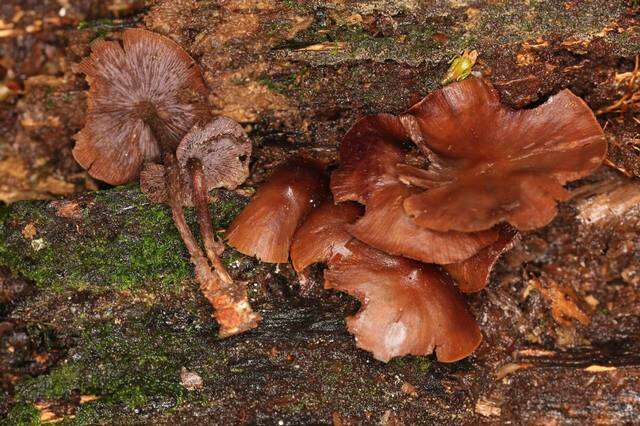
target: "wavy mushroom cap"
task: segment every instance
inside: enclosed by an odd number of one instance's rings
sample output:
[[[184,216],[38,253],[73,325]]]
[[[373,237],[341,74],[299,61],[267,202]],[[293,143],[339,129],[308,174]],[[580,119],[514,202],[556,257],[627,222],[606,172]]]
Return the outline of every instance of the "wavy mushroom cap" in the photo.
[[[440,362],[454,362],[467,356],[475,350],[483,338],[477,324],[468,311],[465,302],[448,278],[433,267],[401,257],[392,256],[360,243],[355,239],[345,245],[344,249],[330,260],[329,267],[325,272],[325,287],[345,292],[359,299],[363,306],[355,316],[347,318],[348,330],[355,336],[358,347],[372,352],[376,359],[386,362],[395,357],[406,355],[428,355],[434,351]]]
[[[287,263],[289,256],[289,251],[295,231],[312,209],[323,200],[327,192],[327,179],[322,166],[316,162],[298,159],[286,163],[277,169],[264,185],[260,187],[250,202],[229,227],[226,236],[228,244],[245,255],[254,256],[265,262],[276,263]]]
[[[403,204],[406,199],[420,191],[411,185],[417,179],[423,180],[435,177],[431,172],[403,164],[408,150],[402,146],[410,140],[398,118],[388,114],[378,114],[360,119],[345,135],[340,148],[340,167],[331,175],[331,188],[334,196],[338,201],[351,200],[366,204],[366,214],[347,229],[354,237],[367,244],[391,254],[400,255],[428,263],[449,264],[467,259],[497,239],[497,230],[488,230],[476,233],[438,232],[418,226],[404,210]],[[412,171],[412,176],[408,178],[408,171]]]
[[[334,171],[331,176],[331,188],[335,202],[357,201],[365,205],[367,200],[376,189],[396,180],[396,165],[405,157],[401,142],[409,140],[400,120],[395,116],[388,114],[377,114],[362,118],[351,127],[342,140],[340,148],[340,168]]]
[[[91,55],[80,63],[79,70],[85,74],[90,87],[88,95],[88,109],[85,127],[75,136],[76,144],[73,150],[74,158],[95,178],[114,185],[126,183],[137,178],[143,163],[156,160],[160,152],[159,146],[148,124],[149,114],[154,114],[159,119],[164,135],[175,146],[198,120],[205,116],[206,88],[197,64],[180,46],[166,37],[141,29],[128,29],[124,31],[122,46],[119,42],[99,40],[93,43]]]
[[[461,262],[444,265],[443,268],[456,282],[461,292],[468,293],[477,292],[485,288],[488,283],[491,272],[496,263],[502,254],[513,248],[520,238],[520,234],[508,225],[503,225],[499,227],[499,235],[497,240],[492,244],[486,247],[473,256]]]
[[[313,210],[296,232],[291,245],[290,254],[293,267],[299,273],[314,263],[327,262],[335,252],[339,252],[352,237],[345,229],[345,225],[355,222],[362,214],[362,208],[358,203],[350,202],[335,204],[332,199],[326,199],[318,208]]]
[[[497,231],[493,229],[474,233],[448,232],[439,232],[420,227],[406,214],[403,208],[403,200],[415,193],[413,189],[401,183],[394,183],[379,189],[374,192],[367,203],[365,215],[347,229],[351,235],[365,243],[391,254],[400,255],[427,263],[448,264],[462,261],[474,255],[480,250],[493,243],[497,238]]]
[[[563,90],[538,107],[528,110],[511,110],[502,105],[494,88],[482,79],[471,78],[449,85],[427,96],[400,118],[412,140],[430,160],[433,177],[423,176],[421,181],[415,180],[424,190],[404,200],[404,209],[420,226],[437,231],[453,230],[471,232],[487,229],[504,220],[520,230],[534,229],[548,224],[557,213],[556,201],[567,200],[568,194],[562,185],[569,181],[588,175],[602,163],[606,154],[606,143],[603,131],[587,104],[568,90]]]
[[[184,137],[178,146],[176,153],[182,172],[182,176],[189,176],[188,161],[195,158],[201,162],[207,185],[207,191],[217,188],[224,188],[232,190],[245,181],[249,173],[249,163],[252,147],[251,143],[241,125],[227,117],[218,117],[203,126],[196,124]],[[142,192],[153,202],[164,203],[167,199],[164,177],[165,166],[153,163],[146,163],[140,174],[140,183]],[[187,178],[183,183],[183,203],[187,206],[192,206],[191,185]]]

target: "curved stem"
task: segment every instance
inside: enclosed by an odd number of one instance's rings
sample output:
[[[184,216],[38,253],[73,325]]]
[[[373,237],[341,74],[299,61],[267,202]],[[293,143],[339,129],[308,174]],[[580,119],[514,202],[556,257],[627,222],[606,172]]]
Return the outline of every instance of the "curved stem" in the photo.
[[[190,255],[190,259],[195,268],[195,274],[200,287],[201,291],[214,309],[214,315],[220,327],[219,332],[219,337],[225,337],[240,333],[256,327],[261,317],[252,311],[245,288],[227,288],[220,273],[213,273],[208,261],[188,225],[184,215],[182,195],[183,188],[181,172],[175,153],[175,139],[168,130],[159,116],[154,106],[148,103],[142,103],[139,107],[139,115],[151,129],[161,149],[163,163],[165,167],[165,183],[174,223]],[[198,212],[199,222],[203,222]],[[231,279],[227,274],[226,278],[232,283]],[[205,208],[206,206],[206,188],[205,190]]]
[[[201,235],[204,243],[206,254],[223,282],[229,284],[233,282],[226,269],[220,260],[218,256],[224,249],[224,245],[215,239],[212,223],[213,221],[208,206],[208,196],[205,177],[202,164],[200,160],[193,158],[188,161],[188,168],[190,175],[193,190],[192,193],[192,199],[196,212]]]

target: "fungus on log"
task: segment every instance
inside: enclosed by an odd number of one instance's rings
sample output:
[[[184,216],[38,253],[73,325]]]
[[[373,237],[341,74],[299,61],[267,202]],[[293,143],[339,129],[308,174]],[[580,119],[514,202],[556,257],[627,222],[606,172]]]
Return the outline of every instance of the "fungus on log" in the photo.
[[[346,292],[362,301],[362,307],[356,315],[347,319],[348,330],[354,335],[358,346],[373,353],[375,358],[385,362],[394,357],[410,354],[417,355],[427,355],[435,351],[438,360],[444,362],[454,362],[467,356],[475,350],[483,339],[478,326],[468,311],[464,300],[454,287],[453,283],[433,266],[396,256],[389,255],[366,245],[354,239],[345,245],[343,250],[331,259],[325,272],[325,287]]]
[[[348,228],[349,232],[363,242],[391,254],[400,255],[428,263],[448,264],[465,260],[493,242],[497,239],[497,230],[488,230],[476,233],[440,232],[420,227],[404,212],[403,203],[406,198],[416,193],[417,188],[408,185],[402,174],[403,170],[402,163],[405,159],[407,151],[402,144],[410,141],[399,119],[389,114],[378,114],[360,119],[347,133],[343,139],[340,149],[340,167],[331,175],[331,188],[336,201],[354,200],[366,205],[366,213],[360,220]],[[423,171],[424,175],[430,175],[428,171]]]
[[[255,256],[263,262],[276,263],[284,263],[288,262],[291,243],[295,232],[306,216],[323,200],[327,193],[327,179],[322,164],[310,160],[294,159],[277,168],[265,184],[260,187],[250,202],[229,227],[226,236],[229,245],[246,255]]]
[[[173,41],[157,34],[139,29],[124,30],[122,47],[118,42],[99,40],[93,44],[91,56],[80,63],[79,70],[86,74],[90,86],[86,125],[76,136],[76,145],[73,151],[74,157],[93,177],[114,185],[126,183],[137,179],[144,164],[161,161],[163,167],[153,166],[150,170],[164,178],[164,183],[157,179],[145,188],[158,200],[164,188],[164,198],[171,207],[174,222],[190,254],[202,292],[214,307],[214,314],[220,326],[220,336],[228,336],[255,327],[260,317],[252,311],[247,299],[246,289],[234,284],[217,257],[222,247],[214,241],[208,209],[205,178],[201,165],[192,166],[195,183],[193,193],[201,230],[209,256],[216,269],[214,273],[186,222],[183,209],[184,199],[192,194],[185,192],[185,181],[175,151],[181,139],[195,124],[209,117],[205,102],[207,91],[198,67],[190,56]],[[233,180],[246,177],[242,172],[234,174]],[[189,162],[193,155],[183,160]]]
[[[196,124],[184,137],[178,146],[176,154],[183,178],[183,201],[185,205],[195,205],[197,219],[207,255],[224,283],[231,283],[231,279],[218,257],[224,250],[224,244],[216,239],[212,225],[212,218],[208,206],[208,191],[217,188],[234,189],[244,181],[249,173],[248,165],[251,152],[251,143],[240,125],[231,119],[219,116],[203,126]],[[145,166],[140,175],[141,189],[154,202],[165,202],[168,196],[164,182],[165,167],[161,165],[150,163]]]
[[[461,262],[443,265],[443,269],[455,280],[460,290],[465,293],[470,293],[477,292],[486,287],[492,270],[500,256],[515,246],[520,239],[520,234],[511,227],[507,225],[501,225],[499,228],[499,235],[497,240],[492,244],[486,247],[473,256]]]
[[[295,270],[300,272],[313,263],[328,263],[328,268],[325,272],[325,288],[346,292],[360,300],[362,304],[359,314],[347,319],[348,330],[354,335],[359,347],[373,353],[375,358],[385,362],[394,357],[411,354],[418,355],[429,355],[435,350],[439,361],[452,362],[468,356],[481,342],[482,336],[476,323],[467,310],[465,302],[449,278],[433,266],[397,256],[390,255],[359,242],[346,232],[345,227],[359,217],[361,210],[357,203],[349,202],[336,204],[327,199],[322,205],[311,213],[295,234],[291,249],[291,257]]]
[[[606,154],[606,143],[603,131],[586,103],[568,90],[563,90],[538,107],[528,110],[511,110],[501,104],[496,90],[482,79],[470,78],[461,82],[454,83],[430,94],[399,117],[411,139],[431,162],[429,169],[434,178],[424,175],[421,183],[414,183],[423,190],[405,199],[404,208],[419,226],[442,232],[453,230],[467,232],[482,231],[504,221],[521,230],[531,230],[548,224],[557,214],[556,202],[569,198],[563,184],[588,175],[602,163]]]
[[[75,158],[94,178],[113,185],[128,183],[138,178],[143,163],[160,160],[164,142],[167,151],[174,151],[181,139],[197,121],[207,116],[206,102],[207,90],[198,67],[191,57],[178,45],[166,37],[141,29],[126,29],[123,34],[122,46],[116,41],[96,40],[92,45],[92,54],[78,65],[78,70],[85,74],[89,85],[87,118],[84,128],[75,136],[76,142],[73,152]]]
[[[296,232],[292,241],[290,252],[292,264],[296,272],[300,273],[309,266],[315,263],[322,263],[328,261],[334,252],[339,251],[353,237],[346,231],[346,225],[353,223],[362,215],[362,208],[358,203],[350,202],[335,204],[333,200],[329,198],[323,202],[320,206],[312,211]]]

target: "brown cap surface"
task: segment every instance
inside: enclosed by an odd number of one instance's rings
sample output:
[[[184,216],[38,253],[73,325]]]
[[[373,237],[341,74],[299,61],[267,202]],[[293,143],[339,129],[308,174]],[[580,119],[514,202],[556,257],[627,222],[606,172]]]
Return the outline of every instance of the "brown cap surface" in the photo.
[[[363,303],[360,311],[354,316],[347,318],[348,330],[355,336],[358,347],[371,352],[376,359],[386,362],[395,357],[407,355],[428,355],[435,351],[438,361],[453,362],[468,356],[483,340],[478,325],[468,311],[464,300],[455,288],[451,280],[433,267],[401,257],[391,256],[354,240],[345,245],[344,250],[332,258],[325,273],[325,287],[343,291],[359,299]]]
[[[548,224],[557,213],[556,201],[566,200],[568,196],[562,185],[567,182],[588,175],[603,162],[606,152],[606,143],[603,131],[586,103],[568,90],[563,90],[543,104],[531,110],[511,110],[502,105],[494,88],[482,79],[471,78],[452,84],[432,93],[410,109],[401,119],[412,140],[432,162],[430,168],[436,174],[434,182],[423,181],[425,190],[404,200],[404,209],[420,226],[437,231],[453,230],[471,232],[487,229],[504,220],[520,230],[534,229]]]
[[[229,245],[246,255],[255,256],[264,262],[277,263],[284,263],[288,261],[291,242],[295,231],[312,209],[323,200],[327,192],[327,179],[322,166],[314,161],[296,159],[288,162],[278,168],[267,181],[258,190],[251,201],[229,227],[226,236]]]
[[[151,129],[144,121],[145,114],[151,109],[156,112],[171,142],[176,144],[200,118],[206,115],[205,102],[207,91],[198,67],[191,57],[178,45],[166,37],[141,29],[126,29],[123,34],[123,42],[98,40],[92,44],[92,54],[80,63],[78,69],[85,74],[90,87],[88,95],[88,108],[85,126],[75,137],[76,143],[73,152],[75,159],[95,178],[114,185],[126,183],[137,178],[144,163],[158,159],[160,151]]]
[[[353,237],[345,230],[345,225],[352,223],[362,215],[362,206],[354,202],[348,202],[337,204],[330,198],[323,202],[320,206],[312,211],[295,233],[290,249],[291,259],[294,268],[297,272],[301,272],[310,265],[328,261],[335,252],[340,250]]]
[[[235,189],[239,185],[246,180],[249,173],[249,164],[252,147],[251,143],[240,124],[226,117],[217,117],[204,125],[196,124],[184,137],[178,146],[176,153],[183,177],[189,176],[188,161],[193,158],[200,160],[206,180],[208,191],[217,188]],[[164,180],[164,166],[152,163],[146,163],[140,174],[140,183],[142,192],[146,194],[151,201],[161,203],[166,202],[167,198]],[[191,194],[192,189],[188,179],[184,179],[183,186],[183,203],[187,206],[193,206]]]
[[[511,227],[507,225],[500,225],[498,239],[492,244],[486,247],[473,256],[461,262],[444,265],[443,268],[456,282],[461,292],[468,293],[477,292],[485,288],[487,284],[492,270],[498,260],[502,254],[513,248],[516,243],[520,240],[520,234]]]
[[[425,262],[443,264],[458,262],[468,258],[496,240],[498,231],[488,230],[476,233],[438,232],[418,226],[402,207],[405,199],[421,191],[414,183],[433,179],[433,172],[402,164],[407,154],[403,144],[409,142],[408,133],[403,133],[401,120],[387,114],[377,114],[360,119],[345,135],[340,148],[340,167],[331,175],[331,188],[336,200],[355,200],[366,205],[366,214],[347,230],[354,236],[365,243],[391,254],[400,255]]]

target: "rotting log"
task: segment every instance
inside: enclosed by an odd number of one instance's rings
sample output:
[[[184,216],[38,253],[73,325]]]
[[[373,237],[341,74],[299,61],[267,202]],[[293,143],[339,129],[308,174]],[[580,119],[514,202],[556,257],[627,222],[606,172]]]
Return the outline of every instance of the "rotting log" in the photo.
[[[18,402],[11,411],[12,416],[36,410],[44,399],[58,416],[71,413],[86,422],[106,419],[115,422],[140,419],[185,420],[202,415],[227,421],[266,421],[274,418],[291,422],[378,421],[389,417],[406,422],[475,422],[485,417],[487,421],[631,422],[640,414],[640,203],[602,212],[595,205],[629,186],[629,180],[605,169],[572,190],[574,198],[548,228],[525,236],[523,242],[500,262],[489,289],[468,299],[486,337],[477,353],[458,364],[438,364],[431,357],[404,357],[385,365],[357,348],[345,329],[343,317],[356,309],[356,302],[342,295],[320,290],[316,273],[315,291],[307,298],[300,297],[292,268],[268,266],[229,250],[222,256],[235,280],[249,282],[252,303],[264,317],[264,323],[254,331],[226,340],[216,340],[210,308],[198,293],[188,263],[188,256],[172,226],[168,208],[151,204],[134,187],[84,195],[63,201],[20,202],[4,211],[4,225],[0,228],[0,262],[11,269],[14,282],[19,276],[33,283],[27,296],[16,295],[5,319],[4,343],[15,347],[6,375],[23,373],[21,364],[44,362],[33,358],[52,351],[48,374],[23,379],[15,387]],[[225,226],[245,202],[245,198],[226,192],[219,193],[212,209],[218,226]],[[179,384],[181,367],[198,374],[204,381],[203,389],[188,391]],[[597,224],[582,219],[580,212],[599,211]],[[582,316],[561,309],[569,300]],[[83,395],[97,395],[97,400],[84,404],[78,399]],[[13,342],[22,334],[31,344],[21,347]],[[567,317],[557,318],[555,304]]]
[[[89,42],[96,37],[115,37],[119,28],[140,25],[172,37],[197,59],[212,90],[211,109],[242,122],[251,132],[255,151],[249,186],[256,186],[281,159],[299,151],[334,160],[336,143],[358,116],[379,111],[397,113],[437,86],[452,56],[467,47],[480,51],[476,69],[494,83],[505,101],[516,108],[534,105],[562,88],[570,88],[595,110],[607,109],[625,94],[616,79],[633,70],[640,43],[637,1],[466,2],[462,1],[303,2],[231,1],[223,3],[189,0],[142,2],[71,0],[61,18],[59,2],[43,2],[34,10],[22,10],[22,1],[10,0],[0,30],[1,75],[10,69],[18,88],[3,96],[0,117],[0,197],[7,201],[65,195],[65,200],[18,203],[1,209],[0,256],[2,290],[0,368],[5,396],[0,409],[11,421],[65,417],[78,423],[186,422],[204,418],[226,423],[394,423],[576,423],[634,423],[640,416],[640,259],[638,186],[638,124],[631,113],[599,115],[610,142],[609,167],[571,187],[573,198],[549,227],[524,236],[522,243],[499,262],[488,289],[468,298],[486,339],[472,358],[452,365],[438,364],[430,357],[407,357],[383,365],[356,348],[341,319],[358,308],[352,298],[319,290],[319,271],[315,270],[315,291],[303,299],[291,268],[261,265],[228,249],[223,257],[235,279],[248,281],[253,304],[265,319],[257,330],[226,340],[217,340],[209,306],[198,294],[189,263],[166,207],[150,204],[133,186],[75,196],[68,194],[92,186],[71,159],[72,136],[83,124],[85,82],[72,72],[71,64],[87,54]],[[221,192],[212,207],[217,227],[223,228],[247,200],[238,194]],[[190,391],[179,382],[182,367],[203,377],[203,388]]]

